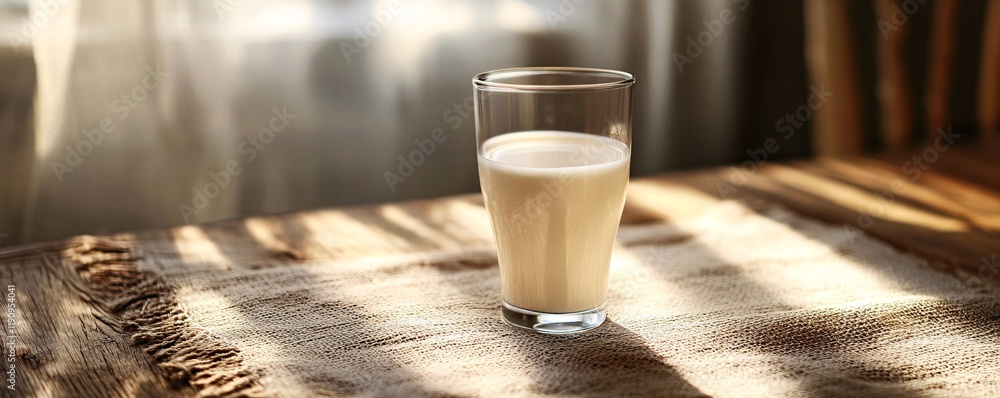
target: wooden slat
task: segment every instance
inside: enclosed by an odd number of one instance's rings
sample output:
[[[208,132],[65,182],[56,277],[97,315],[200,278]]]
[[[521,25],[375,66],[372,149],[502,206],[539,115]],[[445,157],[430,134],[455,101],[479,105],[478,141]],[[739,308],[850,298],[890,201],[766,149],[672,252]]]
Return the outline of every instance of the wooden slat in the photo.
[[[981,54],[979,104],[978,114],[981,129],[987,135],[1000,136],[1000,0],[988,0],[984,21],[983,44]]]
[[[911,108],[910,93],[907,77],[909,73],[906,64],[903,49],[910,36],[910,26],[905,23],[893,30],[886,29],[884,33],[880,30],[880,35],[885,35],[876,39],[878,66],[878,96],[880,104],[882,119],[882,134],[887,148],[903,148],[910,140],[913,133],[913,112]],[[875,0],[876,15],[881,23],[887,23],[892,20],[893,6],[902,7],[902,0]]]
[[[863,150],[862,123],[861,119],[859,78],[856,69],[856,58],[851,40],[852,23],[849,19],[846,1],[807,0],[804,4],[806,35],[806,52],[810,81],[813,86],[822,87],[834,93],[827,103],[812,116],[813,152],[820,155],[833,155],[858,154]]]
[[[929,80],[925,100],[925,105],[927,113],[927,121],[926,130],[932,139],[936,130],[948,125],[949,97],[952,83],[951,78],[954,63],[956,27],[958,11],[958,1],[939,1],[934,3],[934,9],[928,71]]]

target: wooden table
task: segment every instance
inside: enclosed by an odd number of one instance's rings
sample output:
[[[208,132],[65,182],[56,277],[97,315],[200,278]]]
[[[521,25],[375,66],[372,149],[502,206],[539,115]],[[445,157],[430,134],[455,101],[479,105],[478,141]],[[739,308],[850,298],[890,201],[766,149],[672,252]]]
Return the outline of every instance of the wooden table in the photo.
[[[386,252],[421,252],[463,245],[483,245],[483,238],[464,234],[455,226],[463,206],[483,206],[479,194],[448,198],[336,210],[333,214],[350,215],[347,219],[383,226],[384,235],[371,244],[347,246],[312,241],[295,226],[320,212],[297,213],[119,235],[114,240],[86,237],[0,249],[0,282],[15,286],[19,325],[17,389],[22,396],[69,396],[80,397],[131,396],[165,397],[197,395],[195,389],[158,368],[153,358],[132,344],[124,322],[114,313],[113,302],[96,297],[63,262],[72,262],[74,257],[106,254],[116,261],[178,261],[174,242],[182,236],[185,244],[196,244],[201,239],[211,239],[234,259],[232,267],[265,267],[283,263],[329,259],[353,259]],[[768,163],[746,174],[730,167],[675,173],[632,180],[623,223],[631,224],[693,217],[724,199],[740,200],[757,209],[767,201],[778,202],[798,212],[845,227],[845,233],[868,233],[927,259],[944,271],[1000,285],[1000,271],[994,258],[1000,251],[1000,162],[996,145],[979,144],[974,148],[955,148],[939,154],[939,158],[916,178],[912,169],[903,170],[906,161],[927,147],[899,154]],[[385,217],[411,217],[413,229],[392,228]],[[324,239],[339,240],[335,224]]]

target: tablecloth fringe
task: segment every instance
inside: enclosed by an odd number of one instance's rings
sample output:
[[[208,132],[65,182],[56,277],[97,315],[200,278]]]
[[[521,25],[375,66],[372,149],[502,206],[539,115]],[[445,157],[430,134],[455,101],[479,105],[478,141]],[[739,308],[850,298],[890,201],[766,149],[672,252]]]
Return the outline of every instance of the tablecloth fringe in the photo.
[[[178,388],[191,384],[203,397],[246,397],[271,396],[259,382],[262,372],[247,365],[238,349],[215,335],[192,324],[188,315],[178,303],[171,287],[159,277],[138,268],[137,263],[142,257],[128,241],[86,236],[80,236],[64,242],[61,253],[64,265],[68,265],[80,277],[76,287],[99,308],[117,316],[119,329],[131,335],[131,342],[153,357],[170,383]]]

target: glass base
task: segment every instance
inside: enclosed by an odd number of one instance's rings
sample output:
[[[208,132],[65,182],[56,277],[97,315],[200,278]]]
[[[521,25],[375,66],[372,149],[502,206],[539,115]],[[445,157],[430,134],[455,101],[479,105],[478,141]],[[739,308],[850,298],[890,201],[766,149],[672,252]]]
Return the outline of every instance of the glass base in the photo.
[[[553,314],[533,311],[519,308],[502,301],[502,309],[503,319],[511,325],[545,334],[572,334],[584,332],[600,326],[606,319],[605,305],[588,310],[578,312]]]

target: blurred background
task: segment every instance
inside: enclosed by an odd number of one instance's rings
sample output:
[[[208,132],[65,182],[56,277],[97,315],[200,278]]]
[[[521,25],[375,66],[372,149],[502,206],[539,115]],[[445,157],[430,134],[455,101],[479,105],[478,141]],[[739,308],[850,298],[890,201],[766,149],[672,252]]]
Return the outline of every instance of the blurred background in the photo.
[[[934,138],[938,128],[951,127],[968,142],[997,131],[1000,90],[1000,6],[997,1],[923,1],[721,0],[699,1],[497,0],[321,1],[187,0],[0,0],[0,241],[0,245],[177,225],[261,214],[478,192],[470,78],[483,71],[516,66],[581,66],[626,70],[636,75],[633,176],[743,162],[770,137],[781,143],[771,159],[897,150]],[[438,128],[447,138],[412,171],[399,164]]]

